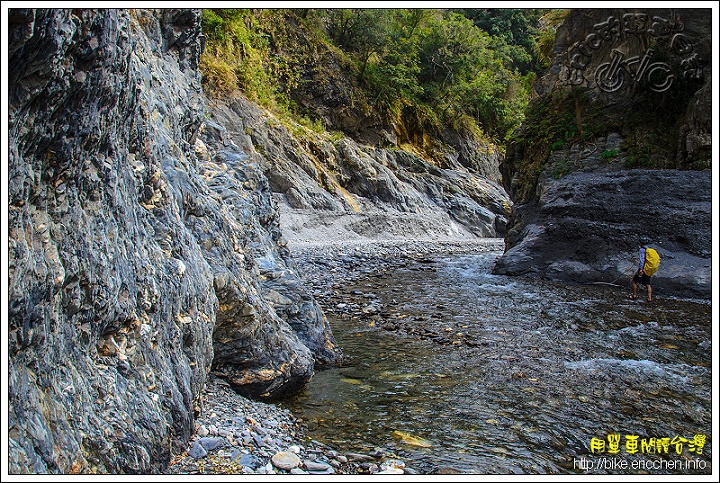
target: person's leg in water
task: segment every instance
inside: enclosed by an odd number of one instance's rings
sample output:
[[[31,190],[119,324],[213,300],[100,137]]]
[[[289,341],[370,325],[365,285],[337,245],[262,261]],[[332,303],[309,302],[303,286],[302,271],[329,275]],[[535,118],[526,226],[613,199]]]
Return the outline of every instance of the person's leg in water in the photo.
[[[637,291],[637,285],[636,280],[640,274],[636,273],[631,280],[632,290],[632,294],[630,298],[634,300],[636,299]]]

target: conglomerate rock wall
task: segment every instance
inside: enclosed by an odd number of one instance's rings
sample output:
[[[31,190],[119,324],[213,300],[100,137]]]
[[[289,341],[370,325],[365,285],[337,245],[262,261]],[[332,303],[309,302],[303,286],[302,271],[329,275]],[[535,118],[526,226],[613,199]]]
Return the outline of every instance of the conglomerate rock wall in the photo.
[[[10,9],[9,14],[9,132],[8,285],[9,471],[15,473],[160,473],[192,433],[196,400],[210,370],[227,378],[242,394],[267,399],[294,391],[310,378],[316,363],[335,364],[343,357],[315,300],[305,292],[289,264],[268,182],[260,169],[228,138],[224,128],[207,121],[197,62],[203,47],[199,10],[128,10]]]

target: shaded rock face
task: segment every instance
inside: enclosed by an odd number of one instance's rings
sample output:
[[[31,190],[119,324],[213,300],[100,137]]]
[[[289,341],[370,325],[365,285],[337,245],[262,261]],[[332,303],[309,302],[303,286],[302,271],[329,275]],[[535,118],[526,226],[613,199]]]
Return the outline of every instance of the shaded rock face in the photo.
[[[675,154],[668,167],[680,169],[702,169],[710,167],[711,149],[712,100],[711,85],[712,40],[711,9],[580,9],[572,11],[556,36],[555,61],[546,76],[535,87],[538,94],[544,97],[560,85],[587,89],[587,97],[595,110],[612,106],[609,116],[626,117],[630,119],[622,134],[626,137],[640,137],[644,134],[634,134],[633,128],[646,129],[642,117],[665,116],[678,127],[672,133],[673,139],[662,139],[671,132],[660,133],[660,141],[668,146],[669,155]],[[647,112],[648,116],[636,115]]]
[[[544,165],[560,174],[567,171],[586,168],[588,164],[604,165],[613,170],[622,167],[668,168],[702,170],[711,168],[712,100],[712,31],[710,10],[698,9],[572,9],[557,31],[551,65],[533,85],[534,96],[528,118],[515,134],[516,141],[508,144],[506,155],[501,164],[504,187],[515,202],[522,204],[537,196],[535,189],[539,169]],[[530,123],[534,105],[541,113]]]
[[[570,11],[562,25],[557,29],[552,64],[545,76],[532,87],[538,95],[544,96],[560,86],[584,86],[593,90],[593,96],[601,96],[619,102],[627,101],[628,96],[647,90],[666,92],[681,83],[693,80],[703,80],[709,75],[712,50],[711,31],[712,9],[669,9],[639,8],[633,9],[599,8],[595,9],[574,9]]]
[[[566,281],[614,281],[627,284],[628,275],[623,278],[625,260],[635,258],[637,235],[647,234],[666,256],[655,279],[661,293],[707,297],[710,293],[711,113],[711,37],[710,10],[699,9],[572,9],[557,32],[551,68],[534,85],[537,103],[565,98],[568,113],[548,113],[561,121],[562,132],[569,126],[586,132],[580,137],[548,138],[546,149],[522,141],[522,135],[540,126],[524,124],[518,131],[520,141],[509,145],[501,167],[504,185],[514,202],[506,239],[506,253],[497,264],[496,273],[531,274]],[[676,168],[655,171],[636,168],[643,163]]]
[[[183,448],[193,431],[194,404],[210,369],[224,376],[247,396],[276,397],[295,390],[310,378],[315,363],[335,363],[342,359],[321,311],[289,267],[268,182],[260,168],[211,121],[203,128],[205,107],[196,66],[203,47],[199,10],[10,10],[9,14],[9,283],[8,290],[9,469],[10,473],[156,473],[167,467],[173,448]]]
[[[499,260],[494,273],[511,275],[532,274],[553,280],[582,283],[605,282],[627,285],[638,266],[638,235],[647,235],[661,256],[661,267],[653,279],[654,293],[706,298],[711,297],[711,207],[712,203],[711,176],[709,172],[654,170],[630,170],[607,173],[576,173],[541,185],[541,195],[537,204],[520,206],[517,211],[522,219],[522,231],[509,233],[518,240]]]
[[[342,356],[334,341],[327,321],[315,300],[304,290],[292,268],[279,227],[277,212],[268,183],[259,165],[233,143],[224,127],[207,120],[196,146],[201,174],[214,197],[199,205],[195,202],[184,223],[194,234],[213,273],[213,286],[218,302],[214,332],[214,350],[213,371],[233,384],[238,392],[251,397],[276,398],[295,391],[312,376],[313,364],[328,365],[340,363]]]
[[[327,236],[347,238],[467,238],[503,236],[511,202],[500,184],[499,164],[500,154],[485,146],[485,163],[469,162],[462,155],[448,160],[448,168],[440,168],[407,151],[366,146],[347,138],[332,142],[307,132],[302,137],[292,136],[286,127],[242,97],[237,97],[232,100],[212,103],[213,115],[230,130],[234,141],[256,157],[262,165],[281,210],[281,223],[286,238],[313,237],[327,229]],[[471,149],[466,139],[466,149]]]

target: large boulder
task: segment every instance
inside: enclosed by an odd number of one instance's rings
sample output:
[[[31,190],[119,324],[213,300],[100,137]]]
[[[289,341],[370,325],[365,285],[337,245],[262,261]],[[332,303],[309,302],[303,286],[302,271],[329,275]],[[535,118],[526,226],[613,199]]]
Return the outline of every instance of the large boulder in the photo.
[[[638,265],[638,239],[640,235],[648,236],[661,257],[661,267],[653,279],[655,293],[707,298],[711,296],[711,208],[712,202],[711,177],[709,172],[658,170],[628,170],[605,173],[572,173],[558,180],[550,179],[540,183],[541,194],[537,204],[523,206],[515,213],[522,221],[520,231],[509,233],[518,240],[498,261],[494,270],[496,274],[517,275],[534,275],[557,281],[584,283],[604,282],[627,285]]]

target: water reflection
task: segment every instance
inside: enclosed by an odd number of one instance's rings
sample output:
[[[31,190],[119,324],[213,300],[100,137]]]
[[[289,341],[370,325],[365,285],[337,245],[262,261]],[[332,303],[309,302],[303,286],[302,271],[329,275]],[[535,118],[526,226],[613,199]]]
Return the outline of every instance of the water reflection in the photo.
[[[449,467],[464,473],[580,473],[577,458],[592,456],[590,448],[592,438],[605,439],[611,433],[649,438],[708,436],[703,454],[688,452],[687,445],[679,456],[672,447],[668,458],[703,459],[704,469],[679,474],[711,474],[711,304],[660,297],[652,304],[627,300],[627,291],[607,286],[570,286],[491,275],[496,253],[436,258],[433,271],[402,269],[356,282],[345,289],[368,292],[385,307],[381,320],[327,313],[336,338],[350,360],[346,366],[318,372],[302,394],[285,404],[305,422],[312,437],[351,452],[383,446],[423,473]],[[431,324],[446,335],[444,344],[413,337],[412,322]],[[392,321],[409,330],[389,332],[378,327],[377,320]],[[628,454],[621,449],[620,455],[627,460],[660,458],[653,454]]]

